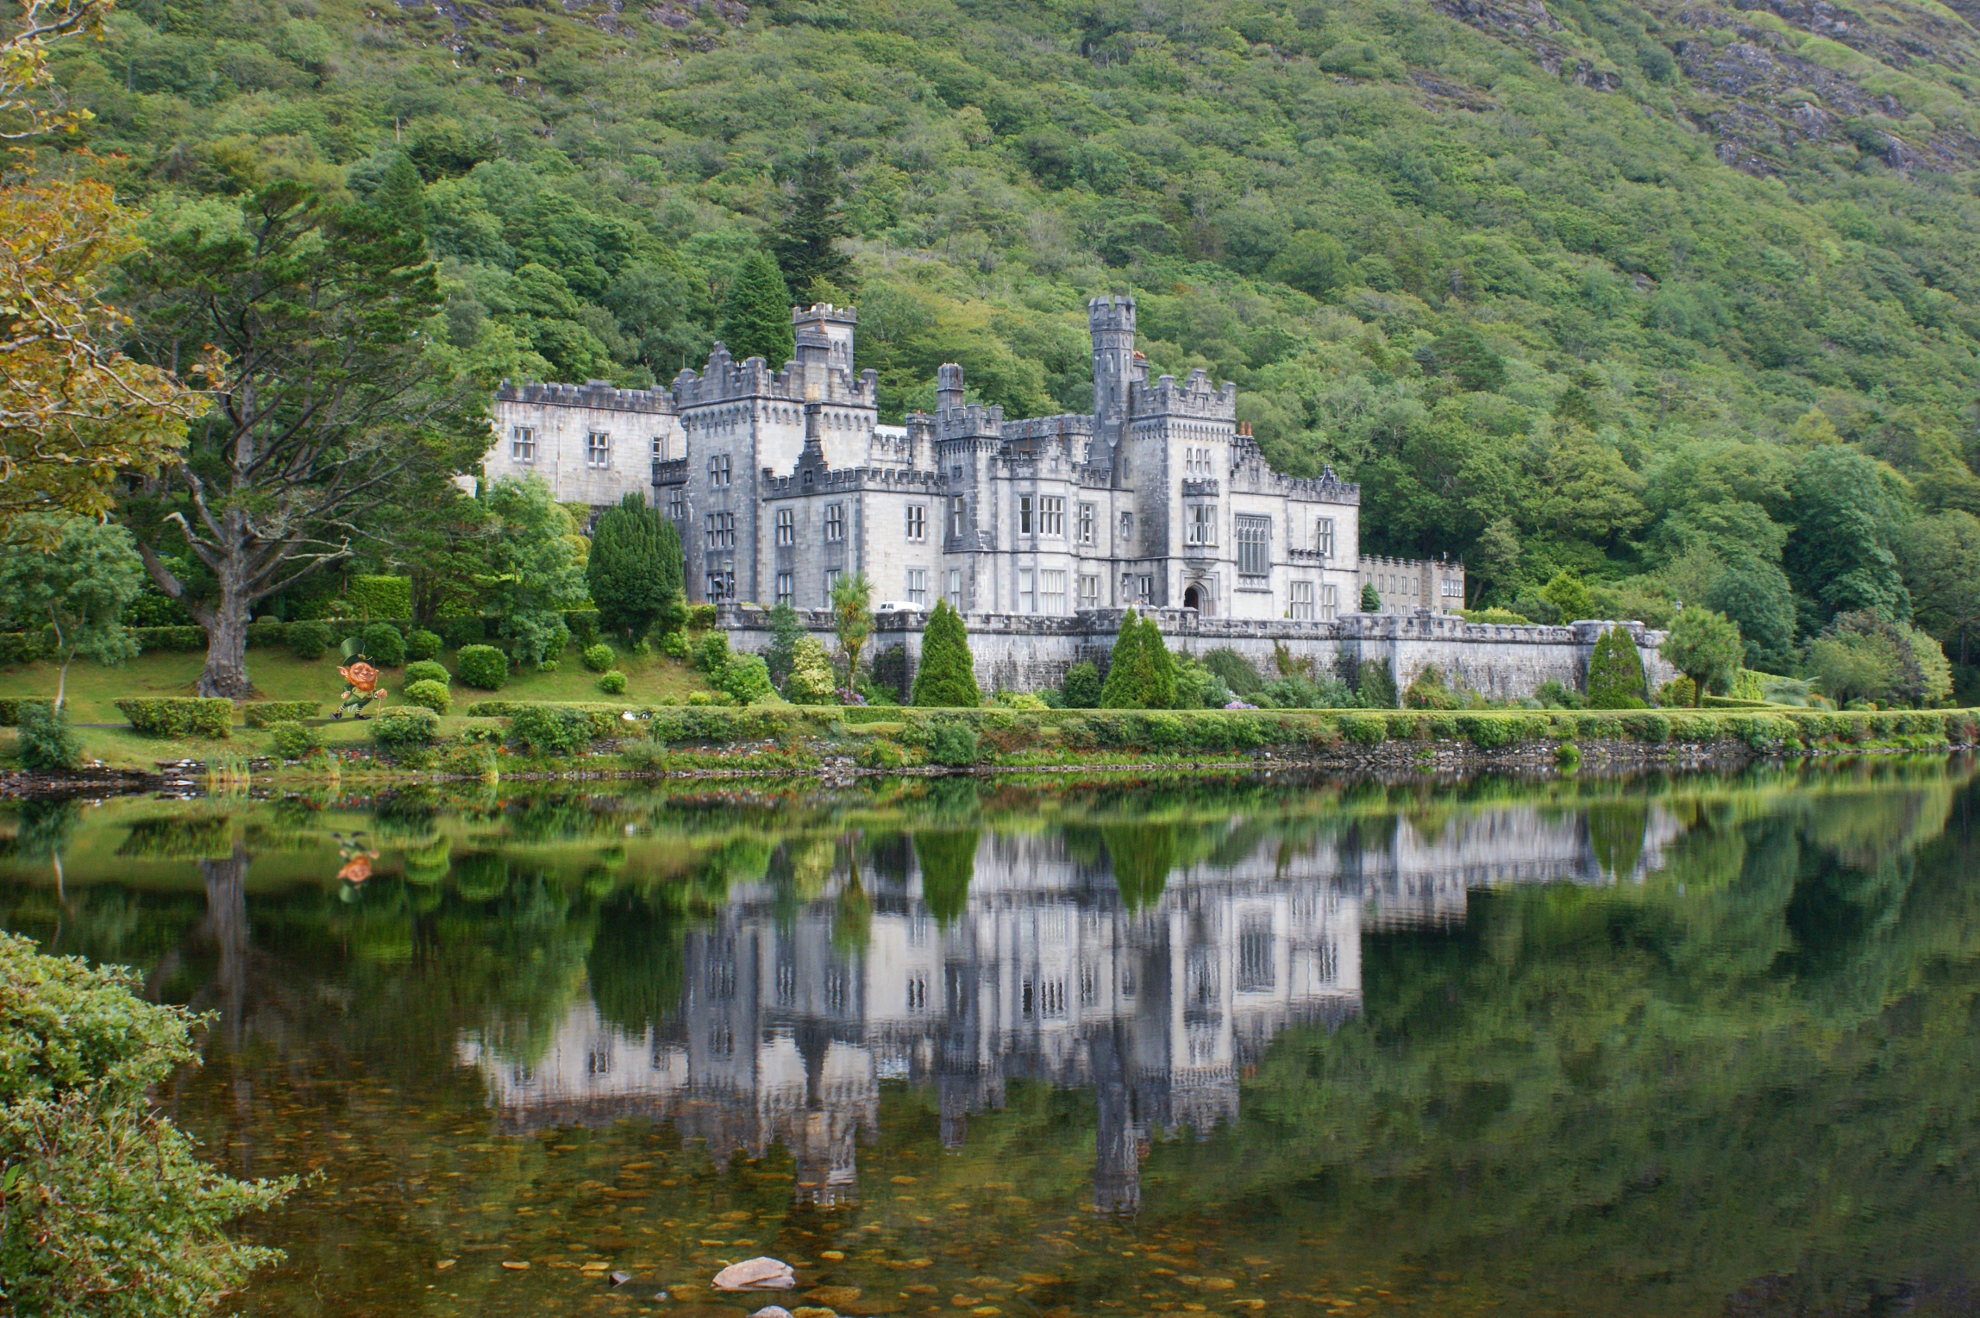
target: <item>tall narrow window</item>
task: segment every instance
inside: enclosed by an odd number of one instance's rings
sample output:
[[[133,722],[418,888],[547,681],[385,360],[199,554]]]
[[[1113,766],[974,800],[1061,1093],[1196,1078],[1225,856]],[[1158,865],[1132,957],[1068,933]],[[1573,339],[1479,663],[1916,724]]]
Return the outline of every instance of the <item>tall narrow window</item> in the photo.
[[[779,605],[794,605],[794,597],[793,574],[789,572],[778,572],[775,579],[775,603]]]
[[[1090,574],[1083,574],[1079,577],[1078,590],[1078,607],[1082,609],[1090,609],[1099,607],[1099,576]]]
[[[724,454],[711,455],[709,462],[709,481],[711,488],[723,488],[730,485],[732,472],[730,455]]]
[[[1096,528],[1096,505],[1089,502],[1083,502],[1078,505],[1078,543],[1090,545],[1094,543]]]
[[[1047,496],[1040,499],[1040,521],[1039,534],[1047,536],[1064,537],[1064,501],[1063,497]]]
[[[824,535],[827,542],[837,542],[844,539],[844,505],[839,503],[826,504],[824,519]]]
[[[1265,517],[1241,516],[1236,519],[1238,559],[1238,571],[1241,576],[1264,576],[1269,571],[1271,519]]]
[[[949,537],[958,538],[964,535],[967,523],[967,506],[965,497],[957,496],[949,500]]]
[[[586,454],[587,466],[594,468],[606,468],[610,466],[610,436],[604,432],[592,431],[587,436]]]
[[[1314,548],[1321,559],[1330,559],[1334,556],[1335,538],[1335,522],[1333,518],[1321,518],[1316,521]]]
[[[928,570],[924,568],[911,568],[906,570],[907,595],[909,601],[919,606],[926,606],[928,597]]]
[[[1024,495],[1019,497],[1018,504],[1018,533],[1022,535],[1033,535],[1034,515],[1034,501],[1032,496]]]
[[[962,580],[962,573],[960,569],[950,569],[947,578],[947,597],[951,608],[960,611],[963,603]]]
[[[775,525],[775,545],[780,546],[793,546],[795,542],[794,509],[784,508],[777,511]]]
[[[905,519],[906,527],[906,538],[911,542],[920,542],[926,539],[926,510],[924,505],[914,504],[906,507]]]
[[[512,461],[519,463],[534,463],[536,454],[536,443],[533,428],[517,426],[512,433]]]
[[[829,605],[833,588],[845,575],[842,569],[828,569],[824,575],[825,598]]]
[[[663,437],[656,435],[651,438],[652,457],[654,461],[661,461],[665,459],[665,442]]]
[[[1289,587],[1289,617],[1294,620],[1315,620],[1315,609],[1314,583],[1310,581],[1293,581]]]
[[[669,518],[677,521],[684,520],[688,514],[686,495],[684,487],[676,486],[671,488],[668,497],[667,514]]]
[[[1334,621],[1338,615],[1338,587],[1333,584],[1322,584],[1321,589],[1320,607],[1321,621]]]
[[[1030,568],[1019,568],[1017,572],[1017,590],[1019,611],[1025,613],[1035,613],[1036,607],[1035,572]]]

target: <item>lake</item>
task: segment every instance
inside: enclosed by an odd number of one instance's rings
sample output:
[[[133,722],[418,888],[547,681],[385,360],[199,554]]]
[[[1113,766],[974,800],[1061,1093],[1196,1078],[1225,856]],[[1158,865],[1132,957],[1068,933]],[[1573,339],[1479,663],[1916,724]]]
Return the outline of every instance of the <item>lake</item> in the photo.
[[[1876,759],[1837,767],[1595,781],[1362,784],[1269,777],[1174,781],[918,780],[846,791],[791,784],[593,785],[591,794],[462,783],[376,795],[45,803],[0,806],[0,923],[59,951],[137,967],[149,996],[215,1013],[199,1067],[158,1097],[229,1172],[312,1178],[285,1206],[244,1229],[289,1254],[238,1298],[237,1312],[291,1316],[744,1314],[770,1301],[862,1314],[1973,1314],[1980,1306],[1980,786],[1971,761]],[[707,1289],[721,1265],[762,1253],[792,1264],[798,1290],[738,1300]]]

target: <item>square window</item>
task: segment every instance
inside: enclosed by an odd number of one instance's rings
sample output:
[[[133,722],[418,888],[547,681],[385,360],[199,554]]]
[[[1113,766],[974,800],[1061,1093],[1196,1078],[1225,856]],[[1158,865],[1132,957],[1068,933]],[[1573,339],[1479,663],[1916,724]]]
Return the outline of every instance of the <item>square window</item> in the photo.
[[[593,468],[608,468],[610,464],[610,436],[604,432],[592,431],[587,435],[586,455],[587,465]]]
[[[825,598],[829,605],[833,588],[845,575],[842,569],[828,569],[824,575]]]
[[[1060,497],[1041,497],[1040,502],[1040,534],[1060,537],[1064,536],[1064,499]]]
[[[1185,544],[1196,546],[1214,546],[1217,542],[1217,506],[1213,504],[1196,504],[1188,507],[1185,534]]]
[[[688,514],[686,497],[684,487],[676,486],[670,489],[668,498],[667,515],[672,519],[677,521],[684,520]]]
[[[730,454],[716,454],[709,458],[709,480],[711,488],[723,488],[730,485],[732,471]]]
[[[906,536],[910,542],[919,542],[926,539],[926,510],[924,505],[915,504],[906,506]]]
[[[536,444],[533,428],[519,426],[513,429],[511,456],[514,463],[533,463],[536,455]]]
[[[1099,608],[1099,576],[1089,574],[1083,574],[1079,577],[1078,592],[1079,607],[1083,609]]]
[[[1040,574],[1041,607],[1043,612],[1056,615],[1066,613],[1066,595],[1067,573],[1063,570],[1042,570]]]

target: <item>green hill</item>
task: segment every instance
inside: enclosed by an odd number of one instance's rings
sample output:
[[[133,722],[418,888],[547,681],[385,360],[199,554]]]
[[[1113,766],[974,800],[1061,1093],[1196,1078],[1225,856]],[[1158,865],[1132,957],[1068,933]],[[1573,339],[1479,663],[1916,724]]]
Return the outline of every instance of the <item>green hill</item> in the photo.
[[[97,114],[89,145],[164,225],[261,175],[291,173],[384,198],[400,151],[419,168],[427,232],[455,288],[442,333],[465,363],[490,375],[663,382],[706,350],[730,268],[783,222],[807,156],[837,182],[856,286],[799,291],[859,303],[862,363],[880,368],[889,414],[929,402],[935,365],[961,360],[977,394],[1020,415],[1085,404],[1084,300],[1094,292],[1132,288],[1155,369],[1231,378],[1273,462],[1299,473],[1330,463],[1363,481],[1371,550],[1463,553],[1494,599],[1524,598],[1563,565],[1616,584],[1618,608],[1706,597],[1727,570],[1751,568],[1778,595],[1784,564],[1802,639],[1844,605],[1834,581],[1899,565],[1922,600],[1906,527],[1972,538],[1980,502],[1979,4],[1739,0],[1736,9],[1666,0],[1355,0],[1275,6],[1248,0],[973,0],[592,2],[137,0],[113,16],[108,39],[65,52],[62,77]],[[1829,486],[1867,490],[1856,562],[1837,563],[1833,525],[1810,513],[1808,455],[1838,443],[1894,470],[1828,472]],[[1920,614],[1956,655],[1971,624]]]

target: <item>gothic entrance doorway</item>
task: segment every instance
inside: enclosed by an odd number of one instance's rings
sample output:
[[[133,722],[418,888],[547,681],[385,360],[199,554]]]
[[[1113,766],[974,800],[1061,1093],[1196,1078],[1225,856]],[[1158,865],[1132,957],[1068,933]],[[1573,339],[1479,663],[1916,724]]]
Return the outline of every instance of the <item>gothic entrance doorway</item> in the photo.
[[[1183,607],[1202,611],[1202,593],[1199,587],[1194,584],[1186,588],[1183,597]]]

